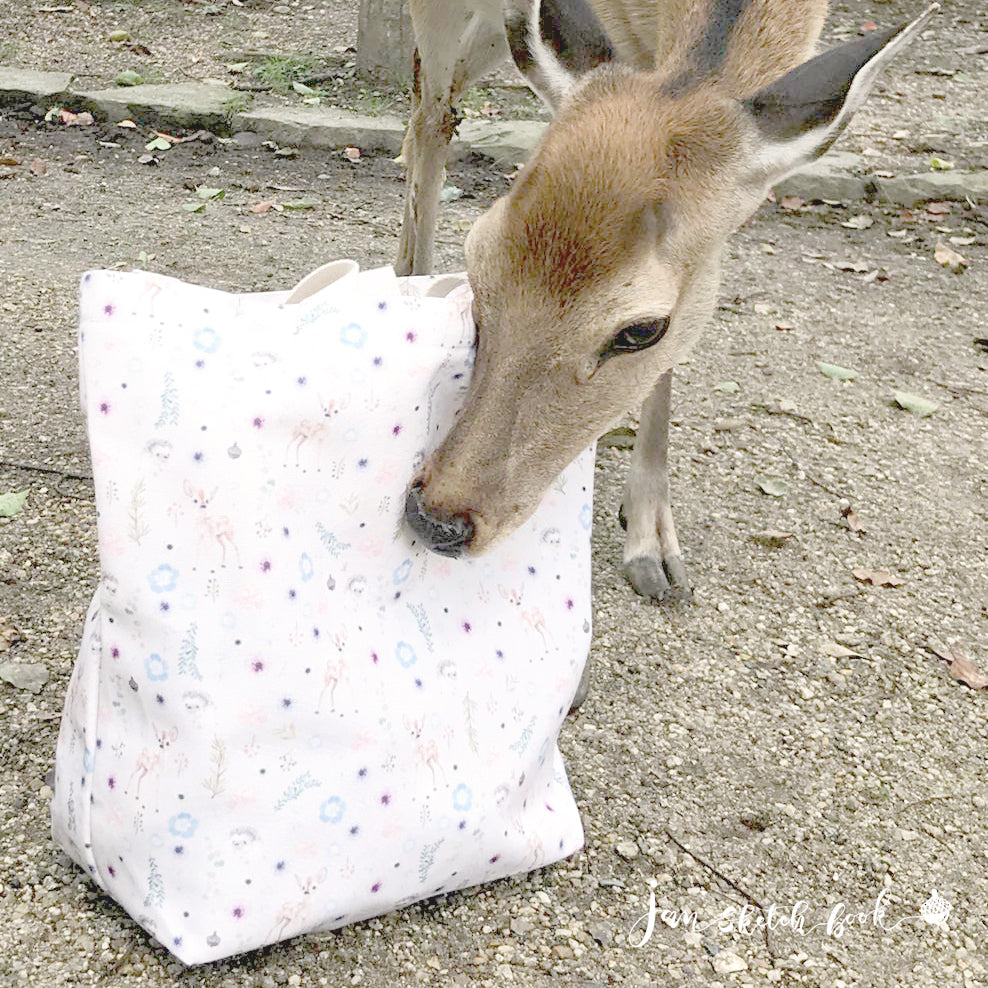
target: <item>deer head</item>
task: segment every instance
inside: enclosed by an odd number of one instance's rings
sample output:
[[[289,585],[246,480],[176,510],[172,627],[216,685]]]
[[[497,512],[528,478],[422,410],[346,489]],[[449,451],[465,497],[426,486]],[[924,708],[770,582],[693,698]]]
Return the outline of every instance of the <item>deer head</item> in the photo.
[[[481,552],[530,516],[557,474],[599,435],[649,394],[658,378],[686,356],[714,310],[721,256],[726,238],[759,208],[772,184],[824,152],[836,140],[890,58],[919,32],[937,5],[909,25],[864,37],[807,61],[825,12],[825,0],[716,0],[704,3],[669,2],[668,8],[707,8],[714,20],[704,25],[688,21],[659,55],[659,68],[646,71],[613,62],[613,46],[587,7],[573,17],[578,0],[508,0],[505,24],[515,63],[556,113],[544,139],[509,191],[473,225],[465,245],[477,330],[476,364],[465,404],[449,436],[429,458],[410,490],[405,513],[413,529],[436,551],[450,555]]]

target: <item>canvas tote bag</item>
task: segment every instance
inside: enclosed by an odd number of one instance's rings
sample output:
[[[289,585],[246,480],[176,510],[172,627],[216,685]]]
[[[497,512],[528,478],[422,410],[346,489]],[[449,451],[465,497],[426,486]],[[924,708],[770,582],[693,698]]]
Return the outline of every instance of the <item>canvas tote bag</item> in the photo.
[[[418,464],[449,430],[470,376],[474,330],[466,279],[397,279],[390,270],[360,273],[350,261],[318,270],[293,293],[231,294],[144,272],[93,271],[81,281],[80,377],[94,471],[101,572],[66,698],[56,757],[53,831],[58,844],[142,926],[186,964],[211,961],[310,931],[328,930],[432,896],[536,868],[577,851],[584,837],[556,740],[588,654],[590,631],[589,545],[593,459],[589,450],[560,476],[529,523],[477,560],[448,560],[421,548],[403,522],[404,494]]]

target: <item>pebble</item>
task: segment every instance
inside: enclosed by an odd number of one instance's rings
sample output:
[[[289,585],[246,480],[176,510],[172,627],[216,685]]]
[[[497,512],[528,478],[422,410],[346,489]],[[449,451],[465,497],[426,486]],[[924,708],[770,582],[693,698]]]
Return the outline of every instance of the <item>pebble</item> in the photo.
[[[716,954],[712,962],[715,973],[722,974],[741,972],[748,969],[747,962],[741,957],[732,951],[726,950],[722,950]]]

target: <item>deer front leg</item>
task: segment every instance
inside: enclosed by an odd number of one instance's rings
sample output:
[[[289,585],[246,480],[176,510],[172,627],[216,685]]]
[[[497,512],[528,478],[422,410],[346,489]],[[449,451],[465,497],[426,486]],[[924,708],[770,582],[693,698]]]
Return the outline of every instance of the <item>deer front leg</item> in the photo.
[[[418,95],[403,143],[401,158],[407,169],[405,206],[395,270],[399,276],[431,273],[433,266],[434,240],[439,198],[444,178],[449,144],[453,137],[458,120],[448,95],[436,97],[427,91]]]
[[[473,81],[502,59],[507,52],[499,0],[475,0],[470,5],[457,0],[412,0],[409,5],[417,44],[417,56],[412,110],[400,158],[407,168],[405,209],[395,269],[398,276],[432,273],[439,194],[443,184],[450,143],[460,120],[456,108],[464,92]]]
[[[659,600],[690,600],[691,590],[681,556],[672,515],[667,457],[672,375],[671,369],[662,376],[644,403],[622,506],[622,520],[627,532],[624,553],[623,569],[634,589],[643,596]]]

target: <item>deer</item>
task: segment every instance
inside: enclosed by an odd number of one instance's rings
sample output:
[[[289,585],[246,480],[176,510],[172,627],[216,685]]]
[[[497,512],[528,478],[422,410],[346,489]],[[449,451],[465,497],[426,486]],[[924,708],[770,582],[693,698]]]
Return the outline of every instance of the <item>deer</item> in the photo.
[[[635,591],[652,601],[689,600],[692,592],[672,518],[667,453],[672,371],[690,350],[713,315],[720,282],[720,260],[727,238],[757,210],[774,184],[824,153],[844,130],[890,60],[921,32],[940,5],[934,4],[905,26],[875,31],[814,56],[828,0],[591,0],[506,0],[500,25],[490,0],[410,0],[419,53],[418,94],[405,142],[409,189],[397,267],[415,270],[431,262],[432,187],[456,120],[452,106],[469,81],[489,65],[504,42],[521,73],[554,113],[545,135],[510,187],[470,228],[464,246],[476,327],[476,361],[461,411],[450,431],[411,478],[404,518],[421,544],[446,557],[481,554],[531,516],[560,470],[629,411],[642,410],[623,495],[621,518],[626,530],[622,569]]]

